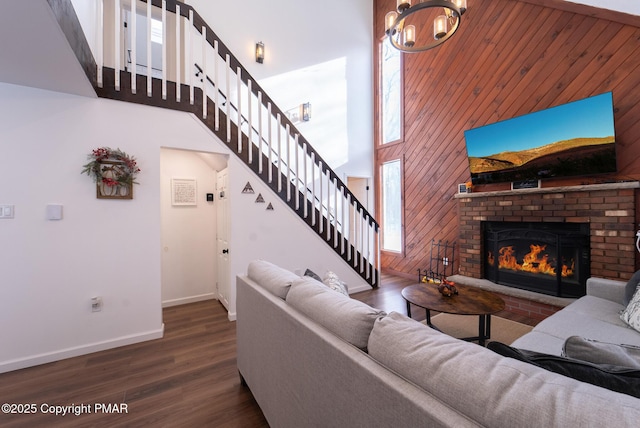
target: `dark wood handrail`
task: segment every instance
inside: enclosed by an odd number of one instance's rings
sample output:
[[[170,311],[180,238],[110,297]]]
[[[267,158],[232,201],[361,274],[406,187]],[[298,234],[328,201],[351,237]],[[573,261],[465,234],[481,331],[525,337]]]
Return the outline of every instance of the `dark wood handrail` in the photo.
[[[241,69],[240,79],[248,86],[248,82],[251,81],[252,93],[257,96],[260,91],[262,94],[262,104],[266,107],[271,103],[271,108],[272,116],[276,117],[279,113],[285,127],[289,124],[290,136],[295,138],[296,133],[298,136],[298,143],[303,150],[306,142],[307,152],[308,156],[314,155],[315,162],[318,166],[322,165],[323,172],[328,173],[329,177],[332,182],[335,178],[336,183],[342,187],[342,192],[345,197],[350,197],[355,204],[358,211],[362,210],[363,218],[368,218],[368,223],[374,227],[376,231],[379,231],[379,224],[358,199],[348,188],[336,173],[329,167],[327,163],[289,119],[286,115],[268,95],[221,40],[193,7],[177,0],[166,0],[167,11],[175,14],[177,9],[175,6],[180,5],[180,15],[188,19],[190,10],[193,14],[193,24],[197,31],[202,34],[202,27],[206,27],[206,40],[212,48],[214,45],[214,41],[218,41],[218,53],[220,57],[225,58],[229,54],[230,61],[230,65],[234,70]],[[138,0],[144,3],[150,2],[155,7],[162,8],[162,0]]]

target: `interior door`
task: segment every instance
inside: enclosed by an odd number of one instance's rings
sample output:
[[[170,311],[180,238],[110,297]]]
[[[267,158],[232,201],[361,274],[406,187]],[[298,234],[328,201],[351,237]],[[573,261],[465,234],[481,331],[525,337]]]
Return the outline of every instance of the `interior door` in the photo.
[[[217,285],[218,297],[221,303],[229,310],[230,286],[230,280],[229,275],[230,269],[229,265],[230,261],[229,254],[229,212],[228,169],[226,168],[217,173],[216,193],[217,203],[217,268]]]

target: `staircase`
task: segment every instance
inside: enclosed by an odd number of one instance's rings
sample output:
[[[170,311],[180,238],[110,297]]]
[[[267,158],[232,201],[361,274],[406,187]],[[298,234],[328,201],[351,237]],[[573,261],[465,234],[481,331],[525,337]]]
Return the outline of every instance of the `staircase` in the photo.
[[[192,7],[175,0],[100,0],[98,22],[103,30],[98,45],[105,47],[94,61],[85,53],[88,48],[72,46],[99,97],[183,111],[193,113],[224,143],[283,201],[356,272],[373,287],[379,286],[380,243],[378,223],[286,116]],[[139,65],[136,43],[127,43],[131,47],[125,51],[125,36],[130,40],[146,39],[146,64],[153,64],[150,26],[137,27],[135,18],[123,25],[124,11],[133,16],[143,13],[148,24],[152,18],[162,21],[162,66],[159,70]],[[58,19],[70,42],[72,36],[63,24],[65,20]],[[52,4],[68,4],[68,0],[47,0]]]

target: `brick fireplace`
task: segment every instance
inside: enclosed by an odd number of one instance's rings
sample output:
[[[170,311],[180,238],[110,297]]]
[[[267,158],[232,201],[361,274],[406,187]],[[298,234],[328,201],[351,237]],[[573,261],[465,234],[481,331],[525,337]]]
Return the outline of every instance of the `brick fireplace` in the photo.
[[[534,223],[577,223],[586,224],[588,229],[589,267],[590,276],[621,280],[628,280],[636,269],[636,252],[635,245],[636,223],[636,193],[640,186],[639,182],[614,183],[506,191],[484,192],[457,195],[459,214],[459,275],[483,280],[486,276],[483,259],[488,249],[483,247],[483,234],[484,224],[489,222]]]

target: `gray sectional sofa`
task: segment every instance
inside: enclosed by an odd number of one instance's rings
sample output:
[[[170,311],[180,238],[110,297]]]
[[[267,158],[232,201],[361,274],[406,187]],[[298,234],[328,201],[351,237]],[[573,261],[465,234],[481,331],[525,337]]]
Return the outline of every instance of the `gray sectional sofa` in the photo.
[[[627,283],[613,280],[597,278],[588,278],[587,283],[587,294],[541,322],[529,333],[513,342],[513,347],[561,356],[566,339],[572,336],[578,336],[602,342],[640,346],[640,333],[630,327],[620,319],[620,312],[626,307],[625,294]]]
[[[524,362],[502,356],[483,347],[447,336],[399,313],[385,313],[328,288],[312,278],[301,277],[264,261],[254,261],[249,265],[247,275],[237,276],[237,365],[244,383],[249,387],[271,427],[467,427],[636,426],[640,418],[640,399],[572,379]]]

